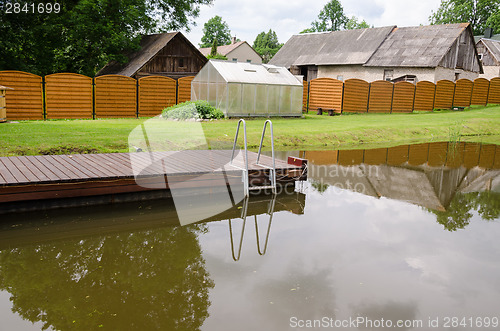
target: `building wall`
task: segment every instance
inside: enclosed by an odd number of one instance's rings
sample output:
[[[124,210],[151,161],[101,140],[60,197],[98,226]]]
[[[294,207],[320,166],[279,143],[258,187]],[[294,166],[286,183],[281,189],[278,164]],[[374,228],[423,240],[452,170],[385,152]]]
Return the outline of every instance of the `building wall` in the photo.
[[[237,62],[249,62],[246,60],[250,60],[252,64],[253,63],[261,64],[262,62],[262,58],[246,43],[244,43],[232,51],[227,54],[226,56],[229,61],[232,61],[235,57]]]
[[[338,79],[341,75],[344,81],[352,78],[356,78],[371,82],[378,80],[384,80],[384,70],[393,70],[392,79],[407,75],[414,75],[417,77],[417,81],[425,81],[436,82],[443,79],[454,81],[456,77],[455,73],[459,74],[457,79],[465,78],[471,80],[473,80],[478,77],[478,73],[471,72],[460,69],[452,69],[440,67],[434,68],[419,68],[405,67],[391,68],[369,67],[365,67],[361,65],[349,65],[345,66],[319,66],[318,73],[318,78],[331,78]]]
[[[487,66],[483,65],[484,74],[480,74],[479,76],[480,78],[484,78],[489,80],[496,77],[500,77],[500,66]]]

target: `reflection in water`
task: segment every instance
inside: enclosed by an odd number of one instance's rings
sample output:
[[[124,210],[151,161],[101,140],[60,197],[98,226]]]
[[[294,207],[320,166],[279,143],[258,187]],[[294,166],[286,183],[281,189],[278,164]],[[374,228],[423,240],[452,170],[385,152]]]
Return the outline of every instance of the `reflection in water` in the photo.
[[[440,143],[415,145],[373,150],[304,152],[309,161],[309,183],[301,193],[256,196],[199,223],[181,227],[171,198],[116,205],[3,216],[0,225],[0,289],[10,296],[12,311],[27,321],[42,322],[45,328],[68,330],[232,330],[290,330],[290,319],[348,318],[361,316],[373,320],[421,320],[425,323],[431,318],[450,316],[497,316],[500,303],[499,228],[500,200],[499,154],[496,146]],[[204,203],[193,203],[193,212],[203,215]],[[2,321],[2,327],[13,329],[8,321]],[[11,311],[1,311],[2,317]]]

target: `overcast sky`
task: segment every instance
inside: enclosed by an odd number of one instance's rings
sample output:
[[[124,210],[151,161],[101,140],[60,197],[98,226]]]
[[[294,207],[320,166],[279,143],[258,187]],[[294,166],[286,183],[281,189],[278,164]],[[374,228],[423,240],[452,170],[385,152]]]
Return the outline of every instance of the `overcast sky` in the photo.
[[[191,32],[185,34],[192,43],[198,47],[203,33],[203,26],[211,17],[218,15],[229,24],[232,35],[252,45],[256,37],[260,32],[272,29],[277,33],[279,41],[284,43],[293,35],[310,26],[311,22],[316,19],[319,13],[329,0],[214,0],[214,4],[210,6],[202,6],[196,27],[192,27]],[[402,26],[416,26],[422,24],[428,24],[428,18],[433,10],[436,11],[441,1],[435,0],[342,0],[342,4],[346,15],[364,19],[371,25],[376,27],[392,25]]]

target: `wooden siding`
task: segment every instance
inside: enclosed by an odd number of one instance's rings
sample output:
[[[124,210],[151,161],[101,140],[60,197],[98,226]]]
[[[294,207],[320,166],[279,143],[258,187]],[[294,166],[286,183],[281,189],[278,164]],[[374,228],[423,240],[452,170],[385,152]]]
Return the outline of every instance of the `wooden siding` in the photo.
[[[39,120],[44,119],[43,108],[43,100],[42,77],[29,73],[18,71],[0,71],[0,85],[15,89],[7,92],[6,97],[6,104],[7,120]]]
[[[474,105],[486,105],[488,101],[488,94],[490,82],[486,79],[482,78],[478,78],[474,80],[471,100],[471,104]]]
[[[326,110],[331,109],[335,109],[336,112],[341,112],[342,106],[342,101],[343,83],[338,80],[330,78],[318,78],[310,81],[309,108],[311,110],[316,110],[319,108]]]
[[[96,118],[112,118],[135,117],[137,116],[137,89],[136,80],[130,77],[115,75],[107,75],[103,76],[95,77],[95,114]]]
[[[176,90],[177,84],[175,80],[171,78],[162,76],[149,76],[138,79],[139,89],[139,117],[147,116],[149,117],[159,115],[163,109],[176,104]]]
[[[455,90],[453,102],[453,106],[464,107],[469,107],[471,103],[471,99],[473,86],[473,82],[467,79],[459,79],[455,84]]]
[[[474,39],[470,31],[471,27],[469,27],[463,31],[459,37],[452,45],[447,53],[438,65],[445,68],[449,68],[454,69],[456,68],[474,72],[479,73],[480,69],[480,66],[476,52],[475,43]]]
[[[46,110],[46,119],[61,119],[65,118],[74,119],[93,119],[93,93],[92,78],[74,73],[59,73],[45,76]]]
[[[398,113],[405,112],[412,112],[414,105],[415,89],[415,85],[411,83],[402,81],[403,82],[398,82],[394,84],[394,88],[392,106],[392,112]]]
[[[191,99],[191,83],[194,78],[194,76],[189,76],[187,77],[179,78],[178,81],[177,103],[181,103],[192,100]]]
[[[368,105],[369,83],[365,81],[358,79],[349,79],[344,82],[344,92],[343,111],[350,112],[367,112]]]
[[[434,83],[427,81],[421,81],[416,83],[416,88],[415,93],[414,110],[421,111],[432,111],[434,108],[435,95],[436,91],[436,86]]]
[[[180,35],[178,33],[173,39],[139,70],[137,74],[138,77],[148,76],[153,74],[158,75],[162,75],[177,79],[183,77],[196,75],[198,73],[208,60],[196,49],[191,46],[188,41]]]
[[[446,80],[441,80],[436,83],[436,88],[434,108],[437,109],[451,109],[453,105],[453,99],[454,95],[455,85],[452,81]]]
[[[375,81],[371,83],[370,82],[369,99],[368,112],[386,113],[390,113],[392,104],[393,92],[393,83],[384,80]]]
[[[488,103],[491,104],[500,104],[500,78],[496,77],[490,80],[490,84],[488,96]]]

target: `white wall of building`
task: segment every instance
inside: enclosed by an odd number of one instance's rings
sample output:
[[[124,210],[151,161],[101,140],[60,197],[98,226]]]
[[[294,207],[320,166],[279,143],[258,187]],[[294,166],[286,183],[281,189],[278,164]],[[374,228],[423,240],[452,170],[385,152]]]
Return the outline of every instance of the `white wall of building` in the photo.
[[[479,76],[480,78],[484,78],[489,80],[496,77],[500,77],[500,66],[485,66],[483,65],[484,74],[480,74]]]
[[[250,62],[248,61],[249,59],[251,63],[261,64],[262,62],[262,58],[246,43],[244,43],[232,51],[227,54],[226,56],[229,61],[235,61],[232,59],[236,59],[236,62]]]

